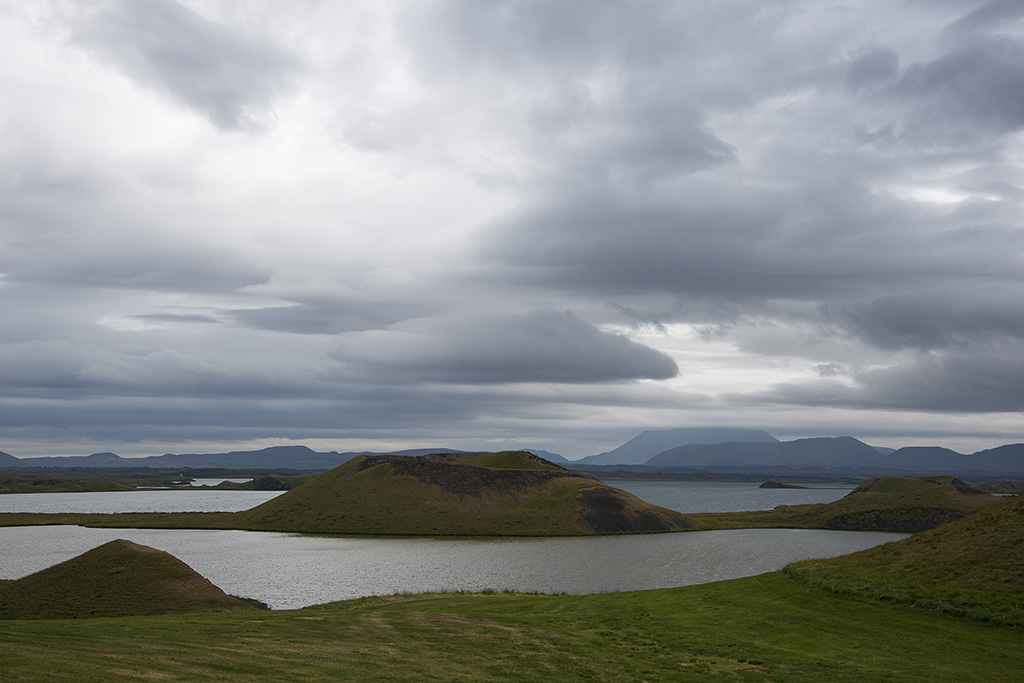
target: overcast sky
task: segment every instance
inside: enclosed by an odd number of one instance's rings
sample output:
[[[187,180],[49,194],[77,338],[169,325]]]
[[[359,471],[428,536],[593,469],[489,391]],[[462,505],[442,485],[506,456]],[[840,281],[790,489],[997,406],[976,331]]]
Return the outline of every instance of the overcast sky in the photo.
[[[779,438],[851,435],[876,445],[944,445],[966,452],[1024,439],[1024,4],[1018,0],[661,1],[484,1],[0,0],[0,450],[24,457],[113,451],[125,455],[220,451],[300,442],[320,450],[378,450],[430,446],[488,450],[529,446],[578,457],[610,449],[646,428],[722,426],[766,429]]]

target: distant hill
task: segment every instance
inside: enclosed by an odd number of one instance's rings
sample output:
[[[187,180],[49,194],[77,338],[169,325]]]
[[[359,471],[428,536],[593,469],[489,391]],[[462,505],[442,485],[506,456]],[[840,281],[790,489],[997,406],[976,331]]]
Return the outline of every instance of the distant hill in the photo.
[[[826,527],[839,529],[911,531],[915,532],[934,528],[991,506],[1003,503],[1003,499],[976,489],[953,477],[921,478],[878,476],[869,480],[838,501],[826,505],[828,517]]]
[[[874,575],[883,575],[891,580],[897,578],[922,583],[934,583],[1016,596],[1019,605],[1024,604],[1024,499],[1018,497],[950,523],[897,544],[889,544],[862,552],[838,563],[871,570]]]
[[[858,466],[876,470],[885,463],[886,457],[881,452],[852,437],[810,438],[786,442],[764,443],[745,443],[691,444],[667,450],[656,455],[644,464],[653,467],[698,467],[714,465],[721,466],[784,466],[847,467],[854,462]]]
[[[1024,498],[1016,497],[901,541],[829,560],[806,561],[786,568],[786,572],[831,591],[865,595],[870,599],[907,604],[997,623],[1024,627]]]
[[[0,452],[0,468],[30,467],[35,468],[158,468],[162,469],[211,468],[245,469],[256,468],[272,468],[298,470],[328,470],[346,462],[359,455],[372,455],[393,454],[415,456],[438,453],[456,453],[465,451],[443,448],[418,448],[385,453],[364,451],[352,452],[317,452],[305,446],[275,446],[257,450],[204,454],[169,454],[137,458],[125,458],[113,453],[97,453],[85,456],[19,458]],[[537,449],[529,450],[553,462],[569,462],[560,455]]]
[[[854,438],[853,437],[814,438],[772,443],[748,443],[692,444],[663,451],[643,464],[648,468],[743,468],[747,470],[785,467],[794,470],[811,468],[838,471],[923,475],[938,473],[961,475],[984,473],[1000,473],[1010,475],[1024,475],[1024,444],[1008,445],[968,455],[940,447],[906,447],[893,451],[872,447]]]
[[[124,540],[115,540],[93,549],[77,557],[18,580],[0,583],[0,619],[82,618],[89,617],[167,614],[173,613],[254,609],[250,605],[229,596],[178,559],[165,552]]]
[[[918,532],[934,528],[987,508],[1003,504],[1003,498],[980,491],[953,477],[918,478],[910,477],[879,476],[870,479],[839,500],[823,504],[780,506],[768,511],[695,514],[688,516],[700,528],[766,528],[773,527],[818,528],[847,530]]]
[[[450,453],[417,457],[390,455],[360,456],[256,508],[233,515],[240,527],[258,530],[328,533],[410,535],[514,535],[535,536],[649,532],[691,528],[687,518],[679,513],[650,505],[629,494],[563,468],[525,451],[478,454]]]
[[[760,430],[723,428],[681,428],[662,430],[647,430],[611,451],[583,458],[575,463],[593,465],[624,464],[643,464],[659,453],[681,446],[692,444],[715,444],[729,442],[777,442],[777,439],[768,433]]]
[[[366,452],[317,452],[305,446],[293,446],[274,446],[258,450],[203,454],[168,454],[138,458],[124,458],[112,453],[98,453],[86,456],[46,457],[0,459],[0,467],[89,468],[159,468],[163,469],[190,468],[223,468],[236,469],[259,468],[274,468],[300,470],[328,470]],[[424,448],[405,450],[398,453],[409,455],[420,455],[439,452],[457,452],[450,449]]]
[[[566,464],[571,462],[566,458],[559,454],[543,450],[531,448],[523,449],[523,450],[542,458],[550,462],[560,464]]]
[[[818,469],[820,475],[868,476],[878,474],[926,475],[940,473],[965,477],[994,474],[1010,477],[1024,477],[1024,444],[1010,444],[966,455],[942,447],[906,447],[894,450],[870,446],[849,436],[815,438],[781,442],[766,432],[755,430],[704,428],[645,431],[612,451],[574,461],[544,450],[527,449],[542,458],[601,476],[610,465],[638,469],[639,473],[688,470],[734,475],[754,472],[784,481],[788,474],[816,474],[810,470]],[[205,454],[167,454],[142,458],[123,458],[113,453],[98,453],[87,456],[18,458],[0,451],[0,469],[26,468],[183,469],[291,470],[328,471],[360,455],[400,455],[419,456],[435,453],[460,453],[465,451],[440,448],[422,448],[391,452],[319,452],[302,445],[269,447],[260,450]]]

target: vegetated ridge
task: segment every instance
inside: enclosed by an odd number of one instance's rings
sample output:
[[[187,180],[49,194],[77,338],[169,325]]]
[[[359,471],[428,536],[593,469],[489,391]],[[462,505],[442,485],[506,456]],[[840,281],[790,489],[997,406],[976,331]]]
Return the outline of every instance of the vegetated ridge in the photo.
[[[879,476],[870,479],[839,500],[830,503],[801,505],[783,505],[769,511],[690,514],[690,518],[700,528],[728,528],[773,527],[818,528],[845,530],[892,531],[915,533],[935,528],[986,508],[1004,503],[1004,499],[978,490],[953,477],[916,478],[908,477]]]
[[[627,493],[561,467],[527,452],[514,451],[482,454],[448,453],[415,457],[390,455],[359,457],[251,510],[233,514],[242,529],[358,534],[435,535],[568,535],[647,532],[681,530],[693,527],[685,515],[646,503]]]
[[[69,560],[14,581],[0,582],[0,619],[76,618],[168,614],[176,613],[254,609],[251,605],[229,596],[183,562],[163,551],[119,539],[107,543]]]
[[[838,558],[798,563],[787,568],[787,572],[832,591],[859,595],[892,602],[899,602],[983,620],[1024,626],[1024,498],[1017,497],[896,543],[887,544]]]

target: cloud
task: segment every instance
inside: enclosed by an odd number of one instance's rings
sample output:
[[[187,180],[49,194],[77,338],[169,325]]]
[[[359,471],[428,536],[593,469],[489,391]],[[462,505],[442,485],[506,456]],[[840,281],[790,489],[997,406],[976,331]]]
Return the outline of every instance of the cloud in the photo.
[[[902,358],[900,363],[855,371],[844,379],[820,379],[781,383],[767,389],[744,394],[730,393],[723,398],[733,404],[788,405],[808,407],[838,407],[857,410],[880,409],[911,412],[987,414],[1024,412],[1024,343],[1018,342],[983,342],[957,352],[916,353]]]
[[[0,352],[0,384],[8,397],[35,398],[58,397],[63,400],[90,397],[158,396],[207,398],[216,396],[227,397],[313,396],[322,392],[301,365],[294,364],[289,368],[264,366],[252,359],[245,359],[234,362],[219,362],[209,356],[202,358],[167,349],[136,353],[107,349],[95,344],[55,339],[4,344]]]
[[[980,136],[1007,134],[1020,130],[1024,123],[1024,99],[1020,94],[1024,89],[1024,39],[1013,37],[993,37],[982,39],[952,51],[932,61],[908,66],[890,93],[894,98],[915,100],[915,111],[908,123],[905,136],[923,145],[929,137],[940,135],[950,144],[970,144]]]
[[[994,285],[963,290],[953,290],[883,297],[865,304],[847,306],[844,310],[831,309],[844,319],[851,330],[875,346],[888,349],[910,348],[923,350],[946,349],[966,344],[973,340],[1004,336],[1024,340],[1024,304],[1015,288],[1006,288]]]
[[[255,37],[212,21],[172,0],[109,0],[74,35],[75,41],[118,67],[128,76],[142,85],[166,94],[203,115],[222,128],[235,129],[258,125],[266,116],[275,97],[289,89],[295,74],[301,70],[301,60],[293,53],[264,38]]]
[[[1024,7],[1014,0],[989,0],[970,12],[956,20],[947,28],[950,33],[968,32],[998,28],[1015,20],[1020,20],[1024,15]]]
[[[341,439],[360,449],[362,440],[475,447],[499,438],[580,455],[609,449],[644,428],[710,425],[759,427],[797,437],[885,424],[886,434],[1018,434],[1018,361],[1024,336],[1020,149],[1024,48],[1019,3],[646,2],[549,3],[518,0],[243,4],[194,0],[82,4],[42,0],[4,8],[0,81],[12,104],[0,119],[0,368],[2,436],[40,444],[78,438],[110,440],[94,450],[117,450],[117,440],[206,440]]]
[[[875,49],[858,56],[849,63],[846,70],[845,79],[846,85],[855,92],[884,83],[897,74],[899,67],[899,55],[894,51],[887,49]]]
[[[570,313],[538,313],[518,316],[482,316],[470,318],[411,321],[385,330],[353,334],[343,339],[333,357],[345,365],[354,364],[369,372],[409,381],[476,384],[513,383],[589,383],[672,378],[679,372],[675,363],[666,355],[620,336],[603,332]]]

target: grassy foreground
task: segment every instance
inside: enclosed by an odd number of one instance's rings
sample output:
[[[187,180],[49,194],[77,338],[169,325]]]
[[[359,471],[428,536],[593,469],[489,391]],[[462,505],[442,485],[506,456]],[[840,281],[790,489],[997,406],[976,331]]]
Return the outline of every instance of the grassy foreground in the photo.
[[[676,589],[586,596],[487,594],[372,598],[291,611],[87,619],[0,622],[0,675],[6,681],[106,681],[111,680],[226,681],[504,681],[508,680],[865,682],[870,681],[996,681],[1019,677],[1024,661],[1020,630],[987,625],[902,605],[888,605],[816,590],[779,572],[752,578]]]

